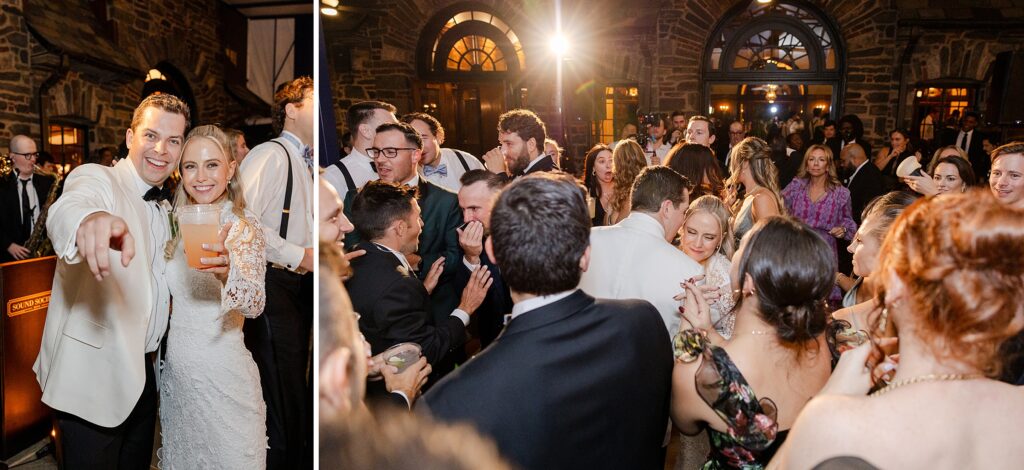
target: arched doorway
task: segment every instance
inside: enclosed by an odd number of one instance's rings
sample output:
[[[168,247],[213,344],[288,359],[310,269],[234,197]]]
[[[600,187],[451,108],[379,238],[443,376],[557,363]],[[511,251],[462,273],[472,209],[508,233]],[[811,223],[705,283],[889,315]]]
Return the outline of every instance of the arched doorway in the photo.
[[[177,97],[185,102],[189,107],[191,118],[190,127],[194,127],[198,121],[198,113],[194,96],[191,88],[184,76],[178,69],[166,62],[161,62],[148,71],[144,83],[140,101],[153,94],[169,94]]]
[[[496,134],[494,127],[501,113],[522,103],[525,90],[517,87],[527,64],[522,44],[510,24],[487,6],[462,4],[454,6],[440,12],[428,23],[421,37],[417,55],[420,79],[413,92],[415,109],[436,116],[446,129],[446,147],[458,148],[479,156],[496,145]]]
[[[811,4],[798,0],[787,0],[764,4],[753,2],[741,4],[729,12],[716,28],[702,61],[703,102],[708,114],[726,122],[735,119],[751,122],[754,135],[774,118],[784,120],[793,112],[802,114],[807,122],[817,108],[821,114],[837,118],[843,101],[844,85],[844,50],[839,34],[832,21]]]

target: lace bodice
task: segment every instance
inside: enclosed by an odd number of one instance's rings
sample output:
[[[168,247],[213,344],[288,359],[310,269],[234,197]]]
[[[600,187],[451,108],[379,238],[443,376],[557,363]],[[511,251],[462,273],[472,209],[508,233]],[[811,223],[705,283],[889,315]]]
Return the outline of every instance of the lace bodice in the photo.
[[[733,309],[736,300],[732,294],[730,274],[731,264],[728,258],[720,253],[715,253],[707,262],[705,269],[705,285],[718,287],[720,295],[718,299],[710,304],[711,321],[717,331],[727,339],[731,337],[735,321],[735,313]]]

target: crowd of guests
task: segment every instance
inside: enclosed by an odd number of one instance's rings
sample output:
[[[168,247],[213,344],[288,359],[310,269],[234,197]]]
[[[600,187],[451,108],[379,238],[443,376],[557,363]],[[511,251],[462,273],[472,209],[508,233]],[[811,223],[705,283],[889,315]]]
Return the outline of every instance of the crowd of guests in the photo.
[[[992,148],[986,164],[971,156],[976,142],[966,121],[953,145],[914,146],[908,132],[893,131],[888,145],[873,153],[857,117],[780,120],[769,139],[745,136],[750,126],[736,121],[720,136],[712,119],[678,113],[657,119],[646,129],[624,129],[622,139],[589,149],[579,180],[559,170],[561,149],[547,144],[545,125],[531,110],[510,110],[497,122],[498,147],[479,157],[440,147],[445,130],[433,116],[415,113],[399,117],[387,102],[362,102],[347,111],[354,144],[350,155],[321,173],[321,247],[335,276],[321,276],[321,462],[331,454],[343,468],[398,468],[396,462],[445,462],[452,467],[589,468],[662,468],[678,458],[678,468],[1007,468],[1024,456],[1013,443],[1014,414],[1024,410],[1018,386],[1024,383],[1024,309],[1013,297],[1024,285],[1024,142]],[[387,350],[403,343],[418,344],[421,358],[395,365]],[[649,133],[645,149],[629,133]],[[971,426],[1003,431],[980,437]],[[906,438],[910,425],[927,429]]]

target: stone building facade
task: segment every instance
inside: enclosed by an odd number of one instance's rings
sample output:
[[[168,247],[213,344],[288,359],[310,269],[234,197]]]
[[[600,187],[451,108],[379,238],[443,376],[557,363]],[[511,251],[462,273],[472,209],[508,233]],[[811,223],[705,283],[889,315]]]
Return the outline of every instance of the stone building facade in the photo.
[[[194,0],[47,2],[36,0],[5,0],[0,11],[0,147],[6,151],[10,137],[23,133],[38,140],[41,150],[49,150],[49,126],[54,123],[87,129],[87,151],[101,147],[117,147],[122,143],[134,109],[143,96],[148,71],[158,69],[173,86],[184,94],[192,109],[193,123],[219,123],[236,126],[260,104],[241,90],[234,94],[227,81],[238,68],[237,54],[228,54],[237,42],[227,43],[223,38],[224,16],[233,14],[221,2]],[[259,113],[269,115],[269,108],[264,104]]]
[[[635,106],[650,111],[682,110],[688,115],[713,113],[706,83],[715,72],[709,68],[709,54],[724,25],[758,5],[753,0],[638,0],[627,2],[608,0],[562,0],[562,23],[571,36],[572,54],[563,62],[565,123],[558,122],[556,63],[547,46],[555,30],[554,1],[510,2],[491,0],[385,0],[377,2],[356,2],[344,16],[323,19],[339,133],[344,131],[344,111],[351,103],[370,98],[391,102],[402,112],[423,110],[425,83],[461,80],[454,71],[441,78],[423,59],[439,36],[438,24],[459,11],[483,11],[500,18],[514,30],[526,59],[522,73],[506,77],[505,109],[521,106],[536,110],[559,139],[564,128],[568,146],[578,155],[599,140],[605,105],[599,90],[625,83],[637,87]],[[865,135],[875,146],[887,141],[891,128],[914,128],[923,111],[915,95],[927,87],[969,87],[965,109],[982,111],[984,123],[993,94],[993,64],[1000,53],[1011,52],[1024,60],[1024,0],[980,0],[962,3],[936,0],[774,0],[782,4],[810,12],[839,37],[831,39],[838,54],[832,101],[827,108],[833,118],[850,113],[858,115],[865,123]],[[988,128],[1009,137],[1024,133],[1020,128],[991,121]],[[484,73],[466,73],[461,79],[468,83],[484,80]],[[485,114],[481,126],[494,128]]]

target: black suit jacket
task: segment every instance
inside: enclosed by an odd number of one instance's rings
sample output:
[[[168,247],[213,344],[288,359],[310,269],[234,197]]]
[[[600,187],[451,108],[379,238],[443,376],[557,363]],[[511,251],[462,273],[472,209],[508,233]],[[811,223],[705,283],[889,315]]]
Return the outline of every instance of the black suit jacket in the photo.
[[[817,142],[817,143],[828,146],[831,150],[833,154],[833,161],[837,162],[841,159],[839,158],[842,144],[840,137],[834,137],[830,139],[823,137],[821,141]]]
[[[461,292],[456,290],[455,281],[456,271],[462,263],[462,252],[458,242],[457,228],[463,224],[463,218],[456,194],[421,178],[418,183],[417,198],[421,211],[421,217],[424,223],[423,230],[419,238],[419,248],[417,253],[422,259],[416,274],[422,279],[426,277],[433,263],[441,256],[445,257],[444,270],[438,284],[431,295],[429,309],[437,322],[443,322],[459,304]],[[362,241],[355,231],[345,235],[345,247],[353,247]],[[353,190],[346,195],[344,210],[347,216],[351,218],[351,209],[355,194]]]
[[[536,172],[544,171],[548,172],[552,171],[556,169],[552,159],[549,155],[545,155],[531,167],[526,170],[524,174],[528,174]]]
[[[664,333],[664,324],[654,306],[643,300],[598,300],[578,290],[564,299],[525,313],[510,322],[500,337],[487,349],[440,382],[419,401],[441,421],[467,421],[495,441],[502,455],[524,469],[594,469],[613,468],[660,469],[663,465],[663,442],[668,421],[673,361],[671,346]]]
[[[988,186],[988,174],[991,168],[991,161],[988,155],[984,151],[982,141],[985,136],[979,131],[975,129],[972,134],[970,142],[966,151],[970,163],[975,174],[976,184],[982,186]],[[952,141],[949,145],[956,145],[956,142],[959,137],[959,132],[952,133]]]
[[[861,223],[861,214],[866,205],[872,200],[877,197],[885,194],[884,180],[882,174],[878,168],[869,159],[852,179],[846,183],[851,195],[851,206],[853,218],[859,226]]]
[[[27,240],[28,236],[22,234],[21,221],[21,205],[19,195],[21,187],[16,176],[12,174],[0,181],[0,262],[6,262],[15,260],[6,249],[13,243],[24,245]],[[51,177],[34,174],[31,179],[40,205],[44,205],[55,180]]]
[[[472,318],[471,331],[474,327],[481,342],[481,347],[485,348],[498,336],[504,325],[504,315],[511,313],[513,304],[508,287],[504,282],[499,268],[491,262],[487,256],[486,252],[481,252],[481,264],[488,268],[491,275],[492,283],[481,306],[477,309]],[[457,273],[456,286],[464,286],[468,283],[471,273],[464,263],[460,263]]]
[[[411,342],[419,344],[429,363],[434,364],[465,341],[465,328],[461,320],[451,316],[436,324],[428,311],[428,297],[421,280],[408,273],[395,255],[371,243],[361,243],[353,249],[366,249],[366,254],[352,260],[353,275],[345,284],[351,298],[354,309],[361,317],[359,321],[360,329],[371,346],[372,353],[377,354],[398,343]]]

